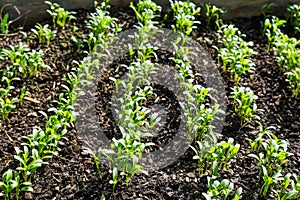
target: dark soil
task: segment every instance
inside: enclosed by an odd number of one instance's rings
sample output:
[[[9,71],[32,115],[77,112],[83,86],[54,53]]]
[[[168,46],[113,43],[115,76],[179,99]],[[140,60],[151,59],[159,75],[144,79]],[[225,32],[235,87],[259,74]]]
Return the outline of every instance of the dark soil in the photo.
[[[53,158],[48,165],[38,169],[36,176],[32,181],[34,192],[22,194],[21,199],[99,199],[102,194],[108,199],[204,199],[201,194],[207,190],[207,176],[199,176],[197,161],[192,159],[193,152],[190,148],[179,160],[163,169],[151,172],[147,175],[139,174],[134,177],[131,184],[127,187],[124,179],[120,180],[114,192],[110,183],[111,175],[107,166],[101,166],[103,176],[102,181],[99,177],[92,157],[83,151],[82,142],[76,133],[75,129],[71,128],[59,144],[59,155]],[[21,77],[20,81],[13,82],[17,93],[12,95],[17,97],[20,90],[24,85],[30,93],[26,96],[37,101],[26,100],[12,112],[8,121],[4,122],[0,128],[0,174],[9,169],[15,169],[18,163],[13,157],[15,152],[13,146],[20,146],[22,141],[21,136],[30,134],[34,126],[44,127],[45,119],[38,111],[43,111],[51,115],[46,109],[57,106],[56,100],[63,89],[61,85],[66,83],[62,80],[71,69],[76,66],[73,61],[80,61],[85,55],[82,50],[78,51],[77,44],[71,40],[73,26],[79,27],[75,35],[85,39],[87,32],[84,21],[92,10],[78,10],[77,20],[71,23],[65,30],[58,28],[58,34],[49,47],[44,45],[39,45],[35,39],[30,39],[28,44],[33,49],[43,49],[45,62],[51,66],[51,70],[45,70],[36,78],[29,78]],[[273,51],[267,52],[266,47],[266,41],[261,35],[260,16],[249,19],[236,19],[225,22],[235,24],[246,36],[246,40],[254,42],[254,48],[257,53],[253,58],[256,65],[255,72],[242,77],[239,85],[250,87],[259,98],[257,102],[258,108],[262,109],[258,114],[259,120],[265,126],[275,126],[274,132],[277,136],[290,142],[289,151],[293,153],[287,166],[287,171],[295,173],[299,176],[300,162],[300,99],[292,98],[289,86],[285,79],[285,75],[278,68]],[[250,148],[248,139],[254,139],[258,132],[258,124],[253,122],[244,127],[239,126],[239,117],[234,113],[232,101],[229,99],[225,123],[222,133],[224,141],[230,137],[234,138],[235,142],[241,144],[241,149],[234,159],[227,165],[227,169],[221,173],[221,178],[226,178],[233,182],[236,188],[243,187],[243,199],[247,200],[260,199],[258,193],[262,183],[258,181],[259,170],[258,163],[253,159],[247,156]],[[204,19],[200,17],[201,25],[192,33],[192,37],[198,41],[210,54],[217,65],[217,53],[213,46],[220,46],[216,32],[206,28]],[[123,25],[123,30],[132,28],[136,21],[132,12],[125,9],[112,7],[111,16],[119,18],[119,23]],[[20,33],[0,37],[0,49],[21,42],[26,43],[26,38]],[[228,74],[223,72],[221,67],[219,67],[226,89],[228,97],[233,83]],[[106,123],[109,138],[118,137],[117,130],[112,118],[110,122]],[[163,145],[173,138],[172,134],[165,134],[154,141],[158,145]],[[289,26],[285,31],[289,34],[300,39],[299,35],[295,35]],[[103,110],[108,107],[107,101],[103,101],[99,106]],[[1,61],[0,68],[5,68],[9,61]],[[110,120],[112,114],[108,112],[103,114]],[[175,102],[160,102],[162,105]],[[170,27],[170,23],[166,23],[163,27]],[[275,199],[271,194],[268,199]],[[165,96],[172,97],[171,93]]]

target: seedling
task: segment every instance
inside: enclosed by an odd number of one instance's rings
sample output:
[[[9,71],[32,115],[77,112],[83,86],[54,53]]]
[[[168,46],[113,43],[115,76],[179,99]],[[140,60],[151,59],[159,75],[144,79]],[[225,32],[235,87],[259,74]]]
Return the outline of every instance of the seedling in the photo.
[[[14,98],[13,99],[5,98],[0,98],[0,112],[1,110],[2,121],[4,121],[8,119],[8,117],[12,110],[16,108],[16,105],[15,105],[18,101],[18,99]]]
[[[171,25],[174,30],[185,34],[189,36],[192,31],[192,30],[196,28],[195,24],[200,24],[200,22],[195,20],[195,16],[199,14],[200,12],[200,8],[195,6],[195,4],[189,1],[179,1],[175,0],[174,2],[171,0],[170,0],[172,11],[173,9],[175,21],[175,25]]]
[[[224,8],[219,8],[214,5],[209,4],[209,3],[204,5],[204,9],[206,17],[207,23],[207,27],[209,27],[211,26],[211,22],[213,19],[217,26],[219,30],[220,28],[223,24],[221,17],[227,12]]]
[[[255,65],[250,58],[256,52],[250,47],[253,46],[253,42],[245,42],[242,38],[246,36],[240,32],[234,25],[223,25],[218,32],[219,32],[224,48],[217,49],[219,54],[218,55],[219,61],[223,62],[222,63],[223,69],[225,71],[229,70],[232,78],[234,79],[235,84],[238,84],[242,75],[248,72],[252,72],[255,68],[254,67]]]
[[[18,172],[14,172],[10,169],[2,174],[2,181],[0,181],[0,190],[1,188],[4,193],[0,192],[0,196],[4,197],[4,200],[8,200],[13,199],[12,196],[12,192],[15,190],[16,199],[18,200],[20,192],[32,192],[33,190],[33,189],[30,182],[21,182],[20,179]]]
[[[116,18],[113,18],[109,16],[109,12],[107,11],[106,10],[108,6],[103,6],[105,5],[99,6],[98,7],[96,3],[95,6],[96,11],[93,13],[91,13],[91,17],[90,18],[86,23],[86,27],[91,30],[91,32],[88,37],[87,42],[89,47],[89,51],[92,52],[96,50],[98,45],[101,44],[105,46],[103,43],[115,34],[121,31],[121,27],[118,25],[117,20]]]
[[[153,21],[154,18],[158,17],[161,10],[161,7],[159,6],[154,2],[150,0],[147,0],[143,1],[139,0],[137,4],[137,8],[136,5],[135,7],[132,1],[130,3],[130,9],[131,7],[134,11],[136,15],[136,17],[139,23],[143,26],[149,27],[153,27],[157,22]]]
[[[1,53],[0,54],[4,57],[8,57],[15,68],[17,68],[18,72],[24,75],[25,76],[29,76],[31,77],[36,75],[38,71],[40,71],[44,68],[49,68],[49,66],[45,64],[42,58],[43,54],[42,50],[37,51],[35,50],[30,51],[28,45],[21,43],[20,42],[18,46],[10,46],[10,49],[2,49]]]
[[[208,189],[207,193],[202,193],[206,200],[213,200],[211,199],[220,200],[226,200],[230,194],[234,189],[234,184],[228,180],[226,179],[222,180],[221,182],[215,179],[217,178],[213,177],[209,177],[209,176],[207,177],[208,181]],[[241,198],[242,190],[241,186],[240,188],[238,188],[234,194],[233,200],[237,200]]]
[[[31,176],[32,175],[34,174],[37,168],[42,166],[42,164],[48,164],[47,162],[43,162],[38,154],[38,152],[36,149],[32,149],[32,150],[31,154],[27,146],[24,146],[23,153],[21,151],[18,147],[14,147],[17,155],[14,155],[14,158],[20,162],[20,167],[17,167],[17,170],[22,171],[23,171],[23,178],[25,182],[29,180]]]
[[[250,88],[240,87],[239,87],[236,86],[232,88],[231,96],[228,98],[232,98],[234,102],[235,111],[241,118],[241,125],[243,126],[245,125],[254,117],[257,110],[257,106],[256,106],[255,102],[258,98],[253,92]]]
[[[274,5],[274,3],[266,3],[268,4],[264,4],[259,11],[259,13],[263,15],[264,19],[264,22],[266,20],[268,11],[270,11]]]
[[[38,23],[39,24],[35,25],[35,29],[31,29],[32,33],[33,31],[33,36],[39,40],[39,43],[46,43],[47,46],[51,45],[50,44],[51,38],[55,36],[57,32],[58,31],[54,30],[53,31],[50,29],[48,24],[47,24],[43,26],[42,25]]]
[[[286,73],[287,77],[287,81],[288,81],[292,89],[292,97],[293,95],[296,99],[298,97],[300,89],[300,68],[297,67],[296,69],[292,70],[291,71]]]
[[[9,20],[8,22],[9,16],[9,15],[7,12],[3,17],[2,19],[2,10],[1,8],[0,17],[0,33],[5,34],[9,33],[8,32],[8,28],[9,22],[8,24]]]
[[[264,23],[263,34],[267,36],[268,43],[267,44],[267,49],[270,50],[271,44],[272,46],[277,39],[282,33],[280,29],[280,27],[285,26],[283,25],[287,22],[285,20],[281,20],[277,17],[273,16],[272,17],[271,19],[267,18]]]
[[[290,5],[287,7],[286,16],[286,20],[289,21],[294,28],[296,32],[297,31],[300,32],[300,5],[294,4],[295,5]]]
[[[47,12],[51,15],[54,28],[58,25],[59,26],[64,29],[67,24],[69,24],[72,19],[76,19],[76,17],[74,16],[72,16],[76,14],[76,12],[72,11],[67,11],[58,4],[56,3],[54,3],[47,1],[44,2],[50,6],[50,10],[47,10]]]

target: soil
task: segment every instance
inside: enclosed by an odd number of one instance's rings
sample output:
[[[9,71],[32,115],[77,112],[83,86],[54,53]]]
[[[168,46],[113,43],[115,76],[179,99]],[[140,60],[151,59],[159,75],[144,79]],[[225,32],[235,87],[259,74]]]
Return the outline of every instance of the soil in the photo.
[[[109,172],[109,167],[101,164],[102,179],[100,179],[92,157],[83,150],[83,141],[79,139],[75,127],[70,127],[68,132],[61,141],[58,149],[59,155],[54,157],[49,164],[39,168],[35,176],[32,180],[34,191],[30,193],[23,193],[19,199],[99,199],[102,194],[108,199],[204,199],[201,193],[207,191],[207,176],[199,176],[197,160],[193,160],[193,152],[190,148],[174,163],[162,169],[146,174],[137,174],[133,179],[131,184],[127,187],[124,178],[119,181],[113,193],[112,185],[108,183],[112,176]],[[71,38],[74,26],[79,27],[75,35],[81,38],[85,38],[87,34],[84,22],[93,10],[77,10],[77,19],[64,29],[58,28],[58,34],[49,46],[38,44],[36,39],[27,40],[21,32],[11,35],[0,35],[0,49],[23,42],[28,44],[31,49],[43,49],[45,62],[51,67],[50,71],[46,69],[37,77],[31,78],[19,77],[22,79],[13,83],[16,91],[11,97],[17,97],[22,86],[26,86],[29,97],[10,114],[9,120],[3,122],[0,128],[0,174],[9,169],[15,169],[19,163],[13,158],[14,152],[14,146],[20,146],[22,141],[21,136],[31,134],[32,128],[38,126],[42,128],[45,124],[45,118],[38,111],[43,111],[50,115],[47,108],[56,107],[58,96],[62,92],[63,79],[76,65],[73,61],[79,61],[85,57],[83,50],[87,50],[87,45],[79,52],[77,45]],[[245,40],[254,42],[253,48],[258,53],[252,57],[256,67],[254,72],[243,76],[239,84],[241,86],[250,87],[258,97],[257,106],[261,110],[258,114],[259,120],[264,127],[273,126],[273,131],[279,138],[287,140],[290,144],[289,151],[294,154],[290,159],[286,166],[287,171],[300,175],[300,119],[300,99],[292,98],[288,83],[276,63],[274,51],[266,51],[266,39],[262,37],[260,22],[264,19],[261,17],[255,17],[250,19],[242,18],[225,21],[236,25],[246,36]],[[222,140],[226,140],[230,137],[234,138],[235,142],[240,144],[241,148],[235,158],[230,161],[225,171],[221,173],[221,178],[227,178],[235,184],[235,188],[242,187],[243,191],[242,200],[263,199],[258,195],[262,182],[258,181],[259,169],[257,161],[247,156],[250,149],[248,139],[254,139],[258,132],[258,123],[252,122],[244,127],[240,126],[238,117],[233,110],[233,102],[229,99],[224,126],[222,133]],[[226,88],[227,96],[229,95],[233,82],[217,63],[217,52],[213,46],[221,46],[214,27],[208,29],[204,18],[199,17],[201,24],[192,33],[192,37],[200,43],[211,55],[218,67]],[[131,28],[137,23],[133,12],[127,9],[112,7],[110,11],[111,15],[119,19],[119,23],[123,25],[123,30]],[[108,129],[115,130],[107,133],[109,138],[118,137],[116,126],[111,118],[111,113],[101,113],[113,122],[105,124]],[[173,138],[172,131],[155,140],[156,146],[163,145]],[[300,38],[296,33],[288,26],[284,30],[291,36]],[[103,101],[99,106],[103,111],[107,107],[108,102]],[[9,61],[1,61],[0,68],[4,68]],[[163,27],[170,28],[170,22],[164,22]],[[267,199],[276,199],[271,192]],[[164,103],[177,104],[170,100]],[[162,51],[159,55],[167,55]],[[168,129],[176,129],[175,125]],[[28,29],[27,34],[32,33]],[[172,93],[166,97],[172,97]]]

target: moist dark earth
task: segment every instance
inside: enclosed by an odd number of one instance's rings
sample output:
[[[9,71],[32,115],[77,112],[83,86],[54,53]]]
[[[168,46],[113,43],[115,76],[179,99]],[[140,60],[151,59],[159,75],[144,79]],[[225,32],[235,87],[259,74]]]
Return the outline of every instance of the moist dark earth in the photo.
[[[207,192],[207,177],[199,175],[197,160],[192,160],[194,152],[190,149],[174,163],[162,169],[147,174],[139,174],[134,177],[130,185],[126,187],[125,179],[121,178],[114,191],[109,183],[112,176],[109,172],[109,167],[101,164],[102,180],[99,178],[96,167],[91,156],[83,151],[83,143],[78,137],[75,127],[70,127],[68,132],[61,141],[58,149],[59,155],[50,160],[49,164],[38,169],[36,175],[32,180],[34,191],[30,193],[23,193],[19,199],[99,199],[102,194],[108,199],[204,199],[202,192]],[[31,134],[32,128],[36,126],[43,127],[46,119],[37,111],[45,111],[49,116],[48,108],[56,107],[58,96],[64,89],[60,86],[65,83],[62,79],[77,65],[72,61],[79,61],[85,57],[83,50],[88,50],[87,45],[79,51],[76,43],[71,39],[73,27],[79,27],[74,36],[85,39],[88,33],[84,22],[93,10],[77,10],[76,18],[65,30],[58,28],[58,33],[49,46],[38,44],[36,39],[27,40],[21,32],[0,36],[0,48],[16,45],[20,42],[27,43],[33,49],[43,49],[45,62],[52,68],[48,70],[44,70],[38,77],[32,78],[21,77],[21,81],[14,81],[17,94],[24,84],[29,92],[27,96],[37,101],[25,99],[22,105],[18,105],[16,109],[11,113],[9,120],[2,124],[0,142],[0,174],[9,169],[15,169],[19,163],[13,158],[15,152],[13,146],[20,146],[22,141],[21,136]],[[285,75],[279,69],[276,63],[274,51],[266,51],[266,40],[261,33],[261,25],[262,17],[256,17],[249,19],[240,18],[224,22],[235,24],[246,36],[245,40],[254,42],[253,48],[258,53],[253,56],[253,60],[256,66],[254,72],[243,76],[239,84],[241,86],[250,87],[259,98],[257,102],[259,120],[264,127],[275,126],[273,132],[280,138],[290,142],[289,151],[294,154],[286,166],[287,171],[300,175],[300,119],[300,99],[292,98],[288,83],[285,79]],[[248,138],[254,140],[258,132],[258,123],[252,122],[244,127],[240,127],[239,118],[233,110],[233,102],[228,100],[227,112],[221,139],[226,141],[230,137],[234,138],[235,142],[240,144],[241,148],[235,158],[230,161],[225,171],[221,173],[221,178],[227,178],[235,184],[235,188],[242,187],[243,191],[242,199],[248,200],[261,199],[258,194],[263,182],[258,181],[259,169],[257,161],[247,156],[250,150]],[[215,62],[223,79],[228,98],[233,83],[228,74],[223,72],[222,68],[217,63],[217,52],[213,46],[221,47],[214,27],[207,28],[205,18],[199,17],[201,24],[192,32],[191,37],[196,40],[208,51]],[[122,8],[110,7],[111,16],[118,18],[123,30],[132,28],[137,22],[132,11]],[[174,134],[167,131],[169,133],[160,135],[161,138],[154,141],[158,146],[170,141]],[[115,131],[107,132],[109,137],[118,137],[118,132],[112,118],[111,123],[105,124],[108,128]],[[289,35],[300,39],[299,35],[295,35],[291,27],[287,26],[283,29]],[[160,18],[162,27],[169,28],[173,20],[165,21]],[[108,101],[100,101],[99,108],[104,108],[108,106]],[[1,60],[0,68],[4,68],[8,61]],[[106,117],[111,118],[111,113],[98,112]],[[271,194],[267,199],[276,199]],[[177,104],[171,100],[165,103]],[[160,52],[163,61],[164,52]],[[31,30],[23,30],[29,34]],[[107,87],[113,86],[108,82]],[[175,124],[170,129],[176,128]],[[173,97],[172,94],[166,96]],[[47,21],[43,24],[51,22]]]

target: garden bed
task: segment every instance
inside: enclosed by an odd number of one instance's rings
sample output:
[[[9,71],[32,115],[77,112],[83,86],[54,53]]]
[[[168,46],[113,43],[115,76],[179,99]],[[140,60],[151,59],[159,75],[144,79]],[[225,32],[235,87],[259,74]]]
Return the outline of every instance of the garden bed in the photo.
[[[275,127],[271,130],[278,138],[289,142],[288,152],[293,153],[289,158],[287,163],[283,165],[285,172],[293,173],[300,177],[300,159],[300,99],[293,96],[289,83],[284,73],[279,67],[276,59],[277,51],[273,49],[267,50],[267,38],[262,33],[262,24],[264,16],[249,18],[241,18],[224,21],[224,24],[234,24],[246,36],[244,40],[253,42],[252,48],[257,53],[252,55],[251,59],[255,65],[254,71],[241,76],[238,86],[250,87],[258,97],[256,102],[258,110],[256,120],[252,120],[245,126],[241,126],[239,117],[235,111],[233,100],[229,98],[224,126],[219,141],[226,141],[230,138],[234,138],[234,143],[240,144],[240,150],[227,165],[225,170],[220,173],[220,179],[227,179],[234,183],[236,191],[240,186],[243,190],[242,199],[276,199],[274,192],[269,192],[267,197],[263,198],[258,195],[263,184],[263,180],[257,181],[261,171],[257,160],[248,156],[251,148],[249,140],[254,140],[259,132],[259,124],[254,121],[259,121],[263,127]],[[194,152],[190,147],[177,161],[162,169],[151,172],[147,175],[143,174],[136,174],[127,187],[124,177],[120,177],[114,191],[110,181],[112,177],[108,166],[101,164],[102,179],[100,179],[93,157],[83,149],[83,141],[79,139],[74,126],[72,122],[61,140],[57,148],[58,154],[47,160],[48,164],[39,167],[31,180],[33,191],[21,193],[20,199],[98,199],[103,195],[108,199],[204,199],[202,193],[207,191],[207,174],[199,175],[198,161],[193,159]],[[51,41],[49,45],[39,43],[38,39],[31,36],[32,31],[26,31],[27,37],[21,32],[1,34],[0,49],[7,48],[11,45],[17,45],[21,42],[28,45],[31,50],[43,50],[42,58],[49,67],[30,77],[19,74],[20,79],[12,82],[13,89],[9,98],[18,98],[24,85],[27,91],[22,102],[17,103],[7,120],[1,122],[0,131],[0,175],[10,169],[16,169],[20,163],[13,157],[16,153],[14,147],[22,148],[21,143],[26,141],[20,137],[31,134],[34,127],[44,128],[47,121],[41,111],[45,112],[49,116],[55,113],[48,108],[57,108],[59,96],[65,89],[67,74],[79,66],[74,61],[80,62],[85,56],[89,48],[85,41],[88,37],[89,31],[86,27],[86,21],[96,9],[84,10],[86,9],[76,10],[75,18],[65,28],[49,26],[52,30],[57,30],[57,34]],[[206,26],[206,17],[196,16],[201,23],[191,32],[191,37],[200,43],[211,56],[218,68],[224,82],[227,98],[233,90],[231,89],[235,84],[228,72],[224,72],[218,58],[217,48],[223,47],[215,25]],[[131,9],[114,7],[108,9],[111,16],[118,19],[118,23],[122,25],[122,31],[128,30],[138,24],[134,13]],[[292,26],[287,23],[281,30],[289,36],[300,40],[300,33],[295,31]],[[173,138],[172,132],[162,136],[163,139],[154,139],[157,148]],[[171,29],[174,21],[158,17],[159,27]],[[158,59],[152,62],[168,62],[168,52],[158,52]],[[4,69],[11,64],[8,58],[3,58],[1,62],[0,69]],[[102,101],[103,105],[99,105],[104,111],[109,101]],[[110,138],[121,136],[112,131]],[[4,81],[0,83],[1,89],[6,87]],[[108,129],[112,127],[117,127],[113,123],[108,125]],[[42,25],[51,23],[51,21],[44,21]],[[125,63],[131,61],[125,58]],[[108,114],[108,118],[112,116]]]

